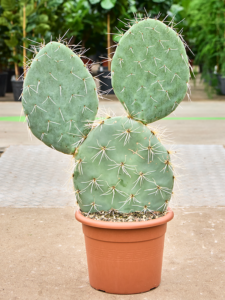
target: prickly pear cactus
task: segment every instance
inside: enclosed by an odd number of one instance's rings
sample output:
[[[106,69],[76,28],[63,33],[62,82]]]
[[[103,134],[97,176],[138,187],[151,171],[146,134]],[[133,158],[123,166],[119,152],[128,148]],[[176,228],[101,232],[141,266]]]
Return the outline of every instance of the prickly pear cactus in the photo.
[[[97,110],[98,102],[95,84],[90,74],[81,61],[79,57],[63,44],[51,42],[38,53],[32,63],[24,84],[24,88],[22,96],[24,109],[29,126],[33,133],[45,143],[55,149],[69,154],[73,154],[75,158],[75,165],[73,177],[76,198],[81,210],[88,213],[102,210],[107,211],[115,209],[121,212],[141,211],[145,212],[166,211],[171,198],[175,177],[169,151],[163,146],[159,137],[154,130],[150,129],[147,124],[164,117],[171,113],[176,108],[187,92],[189,75],[189,68],[185,48],[179,34],[167,25],[157,20],[147,18],[139,22],[136,20],[133,26],[128,24],[129,29],[121,38],[112,61],[112,82],[116,95],[129,114],[125,117],[117,117],[94,120]]]
[[[178,34],[174,30],[163,23],[155,19],[146,19],[136,23],[131,27],[127,31],[120,40],[113,58],[112,65],[112,84],[115,94],[128,112],[132,115],[135,120],[139,120],[146,124],[160,119],[166,116],[176,109],[178,105],[183,99],[187,91],[189,76],[189,70],[188,61],[184,45]]]
[[[76,168],[74,174],[74,182],[76,189],[76,194],[78,202],[82,211],[89,211],[102,210],[107,211],[113,208],[123,212],[147,210],[152,211],[165,209],[170,198],[173,186],[173,172],[169,154],[165,148],[150,129],[141,123],[125,117],[115,117],[104,121],[104,124],[99,126],[91,131],[86,141],[79,147],[76,159]]]
[[[97,89],[94,80],[80,58],[70,49],[61,43],[55,42],[50,42],[39,51],[35,57],[25,79],[22,96],[22,103],[29,127],[36,137],[52,148],[67,154],[73,154],[80,143],[85,140],[90,129],[88,126],[88,121],[93,121],[97,113],[98,105]]]

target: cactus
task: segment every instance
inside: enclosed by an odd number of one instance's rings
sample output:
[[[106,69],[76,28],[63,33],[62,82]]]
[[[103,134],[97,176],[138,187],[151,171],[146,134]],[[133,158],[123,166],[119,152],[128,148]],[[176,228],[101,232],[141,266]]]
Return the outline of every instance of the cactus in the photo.
[[[77,200],[82,211],[89,211],[102,210],[107,211],[113,208],[123,212],[138,211],[147,211],[164,210],[171,196],[173,185],[173,171],[170,162],[170,155],[152,131],[146,126],[141,123],[125,117],[114,117],[104,121],[104,125],[101,125],[91,131],[86,141],[79,147],[76,159],[77,167],[74,173],[74,182],[76,189]]]
[[[123,213],[134,211],[151,212],[157,211],[165,212],[173,193],[174,173],[169,151],[162,145],[160,138],[155,131],[149,128],[148,124],[166,116],[175,110],[187,92],[189,75],[189,66],[182,37],[167,25],[155,19],[146,18],[140,21],[135,20],[134,25],[128,24],[129,29],[122,35],[112,60],[112,82],[115,93],[127,112],[127,116],[102,119],[94,119],[97,111],[98,101],[96,94],[97,89],[90,74],[78,57],[67,47],[61,43],[50,43],[43,47],[34,59],[24,83],[24,89],[22,95],[24,109],[30,130],[45,143],[55,149],[68,154],[73,154],[75,158],[75,165],[73,177],[77,202],[83,212],[109,211],[115,209]],[[40,57],[43,65],[38,61]],[[73,100],[72,94],[76,95]]]
[[[146,124],[160,119],[166,116],[176,109],[178,105],[183,99],[187,91],[188,87],[189,72],[188,61],[184,45],[178,34],[173,29],[161,22],[155,19],[146,19],[136,23],[126,31],[120,40],[113,58],[112,65],[112,85],[118,98],[128,112],[132,115],[135,120],[139,120]]]
[[[87,125],[96,118],[98,106],[98,101],[96,85],[91,75],[79,57],[70,49],[66,45],[56,42],[50,42],[45,46],[43,45],[33,60],[24,82],[22,97],[22,103],[29,128],[37,138],[43,141],[46,145],[64,153],[73,154],[76,148],[86,139],[87,135],[91,128]]]

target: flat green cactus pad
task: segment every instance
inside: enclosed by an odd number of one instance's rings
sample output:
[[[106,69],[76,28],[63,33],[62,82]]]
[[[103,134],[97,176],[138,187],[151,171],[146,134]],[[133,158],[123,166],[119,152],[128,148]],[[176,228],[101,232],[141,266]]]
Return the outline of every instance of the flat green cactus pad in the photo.
[[[98,105],[97,89],[94,81],[91,75],[79,57],[63,44],[55,42],[51,42],[44,46],[36,56],[33,61],[25,79],[22,96],[22,102],[28,125],[35,136],[49,146],[57,150],[67,154],[73,154],[80,143],[84,141],[90,129],[88,125],[88,121],[93,121],[97,113]]]
[[[87,212],[92,212],[100,210],[108,211],[112,208],[117,209],[122,212],[148,210],[152,211],[156,210],[161,211],[165,210],[171,197],[174,181],[173,170],[168,152],[155,135],[149,128],[141,123],[125,117],[115,117],[104,121],[97,127],[90,132],[87,138],[79,148],[75,160],[74,183],[77,200],[82,211]]]
[[[112,61],[112,84],[115,93],[118,98],[130,115],[146,124],[160,119],[168,115],[177,108],[178,104],[182,101],[187,91],[187,85],[189,78],[189,64],[184,45],[179,36],[175,31],[158,20],[152,19],[147,19],[136,23],[124,34],[120,40]]]

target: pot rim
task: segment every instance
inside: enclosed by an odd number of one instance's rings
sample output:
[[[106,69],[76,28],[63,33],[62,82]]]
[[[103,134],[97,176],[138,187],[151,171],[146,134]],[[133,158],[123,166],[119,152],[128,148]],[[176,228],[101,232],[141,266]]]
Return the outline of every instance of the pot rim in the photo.
[[[11,79],[11,82],[18,82],[22,83],[25,82],[21,79]]]
[[[126,222],[122,223],[118,222],[111,222],[94,220],[89,218],[82,215],[79,209],[75,212],[75,218],[80,222],[85,225],[87,225],[93,227],[108,229],[135,229],[153,227],[165,224],[166,223],[173,219],[174,215],[174,213],[171,208],[168,208],[168,212],[165,216],[155,219],[146,221],[134,222]]]

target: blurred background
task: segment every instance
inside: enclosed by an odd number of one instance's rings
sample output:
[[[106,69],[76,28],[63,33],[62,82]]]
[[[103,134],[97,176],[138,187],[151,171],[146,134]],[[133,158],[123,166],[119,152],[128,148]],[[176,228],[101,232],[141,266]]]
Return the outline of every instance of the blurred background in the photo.
[[[106,81],[110,85],[109,79],[103,77],[110,72],[110,65],[103,57],[112,56],[115,48],[106,49],[118,42],[118,36],[109,33],[116,33],[126,27],[118,20],[133,19],[135,13],[139,17],[145,17],[145,11],[154,18],[161,12],[160,21],[166,17],[168,22],[173,20],[174,24],[179,23],[176,30],[182,34],[192,52],[187,47],[187,53],[197,79],[197,85],[200,79],[208,98],[217,95],[225,95],[225,6],[224,1],[212,0],[149,0],[145,1],[139,0],[51,0],[47,1],[21,0],[0,0],[0,97],[4,97],[5,93],[14,93],[14,100],[18,101],[22,86],[22,79],[18,80],[23,73],[23,66],[33,57],[34,53],[28,51],[24,48],[30,48],[31,45],[45,41],[56,40],[67,32],[66,37],[70,45],[79,43],[88,50],[83,58],[84,63],[89,63],[93,60],[100,63],[94,66],[92,71],[97,74],[104,72],[101,80]],[[196,78],[192,83],[196,85]]]

